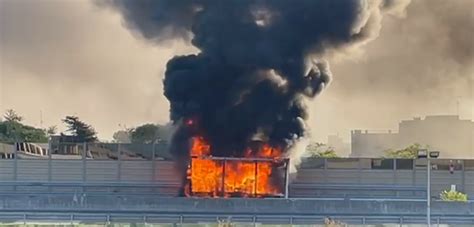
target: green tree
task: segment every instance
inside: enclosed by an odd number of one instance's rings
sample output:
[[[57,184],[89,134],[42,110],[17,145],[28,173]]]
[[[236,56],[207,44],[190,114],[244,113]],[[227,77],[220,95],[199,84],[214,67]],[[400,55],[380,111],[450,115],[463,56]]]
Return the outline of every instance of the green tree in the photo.
[[[130,135],[130,139],[132,143],[153,143],[161,140],[160,135],[160,130],[161,126],[160,125],[152,124],[145,124],[140,126],[139,126],[131,130]]]
[[[384,157],[386,158],[390,158],[409,159],[416,159],[418,150],[423,149],[423,148],[420,144],[416,143],[411,145],[410,145],[407,147],[402,149],[396,150],[391,149],[387,150],[384,151],[385,155]]]
[[[7,110],[4,115],[5,121],[0,121],[0,142],[7,143],[11,144],[17,142],[25,142],[44,143],[48,141],[48,137],[44,130],[27,125],[20,123],[24,119],[13,110]]]
[[[311,158],[340,158],[332,147],[327,147],[324,143],[320,143],[316,142],[317,143],[311,143],[307,146],[306,151],[309,152]]]
[[[18,114],[12,109],[7,109],[4,115],[4,117],[5,121],[10,122],[21,122],[23,119],[23,117]]]
[[[82,121],[76,116],[66,116],[62,121],[66,124],[67,130],[70,133],[75,137],[77,142],[94,142],[98,140],[96,135],[97,135],[95,129],[91,126]]]

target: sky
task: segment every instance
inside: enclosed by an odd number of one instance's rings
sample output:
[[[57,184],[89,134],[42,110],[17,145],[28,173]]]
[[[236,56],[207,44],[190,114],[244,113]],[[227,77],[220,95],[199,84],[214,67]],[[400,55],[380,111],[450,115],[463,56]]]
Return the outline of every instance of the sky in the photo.
[[[41,127],[56,125],[63,130],[61,119],[68,115],[76,115],[96,128],[101,139],[110,140],[114,132],[125,127],[131,127],[150,122],[165,123],[169,120],[169,103],[163,95],[162,81],[166,63],[173,56],[198,52],[188,42],[178,39],[154,43],[148,42],[137,33],[128,29],[119,13],[96,2],[85,0],[0,0],[0,113],[12,108],[25,117],[25,123]],[[457,114],[464,119],[473,119],[474,115],[474,11],[474,0],[418,0],[411,3],[402,17],[384,17],[379,37],[361,48],[343,53],[335,53],[328,57],[334,80],[316,99],[307,101],[310,112],[308,123],[314,140],[325,141],[328,134],[339,134],[348,141],[351,129],[397,129],[398,121],[419,116]]]

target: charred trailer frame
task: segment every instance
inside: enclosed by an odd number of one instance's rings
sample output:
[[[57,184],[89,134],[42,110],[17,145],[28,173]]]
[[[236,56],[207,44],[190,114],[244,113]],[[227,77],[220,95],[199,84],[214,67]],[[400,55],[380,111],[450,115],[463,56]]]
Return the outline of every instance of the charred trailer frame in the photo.
[[[289,188],[289,172],[290,158],[249,158],[227,157],[199,156],[191,156],[191,157],[187,171],[187,182],[184,189],[186,196],[193,197],[241,197],[262,198],[267,197],[288,198]],[[254,174],[253,177],[254,181],[253,183],[252,192],[236,191],[232,191],[226,190],[226,180],[229,180],[226,171],[231,166],[238,164],[253,165]],[[192,174],[193,170],[193,165],[200,161],[206,161],[204,160],[215,162],[213,163],[218,163],[219,174],[213,179],[215,183],[214,186],[217,187],[213,190],[207,190],[201,191],[197,190],[193,190]],[[280,191],[276,193],[262,193],[257,190],[259,171],[259,164],[266,163],[271,165],[273,171],[277,171],[277,176],[274,177],[280,177],[281,184],[275,185]]]

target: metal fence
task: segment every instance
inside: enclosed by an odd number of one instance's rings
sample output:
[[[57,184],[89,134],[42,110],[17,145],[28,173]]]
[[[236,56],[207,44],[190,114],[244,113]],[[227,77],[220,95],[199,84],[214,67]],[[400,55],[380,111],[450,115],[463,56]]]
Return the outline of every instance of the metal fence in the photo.
[[[201,224],[220,226],[227,223],[232,224],[232,226],[265,225],[273,226],[278,225],[305,226],[329,226],[324,223],[336,223],[349,224],[352,226],[367,226],[385,224],[384,226],[390,226],[386,224],[395,224],[399,226],[421,227],[426,226],[426,218],[422,216],[399,216],[395,215],[373,216],[369,215],[367,216],[357,215],[353,216],[329,215],[314,215],[310,216],[296,215],[236,215],[228,216],[224,215],[196,214],[190,214],[186,215],[178,214],[169,214],[107,213],[108,214],[87,212],[76,213],[66,212],[61,213],[45,212],[0,212],[0,219],[5,223],[11,222],[20,224],[35,223],[49,223],[53,222],[57,224],[71,225],[78,224],[97,224],[106,225],[124,223],[133,224],[130,226],[136,226],[136,224],[143,224],[147,226],[169,224],[179,224],[179,226],[196,226],[196,224]],[[455,217],[436,216],[431,219],[432,226],[443,227],[453,226],[460,227],[464,226],[468,227],[474,225],[474,217],[464,216]]]
[[[178,189],[182,178],[175,170],[169,154],[165,152],[167,144],[129,144],[89,143],[73,144],[63,143],[56,145],[41,144],[35,146],[18,145],[7,147],[3,146],[4,159],[0,159],[0,182],[46,182],[58,182],[91,183],[98,182],[132,184],[140,183],[145,184],[152,184],[175,185]],[[354,194],[370,196],[407,195],[423,196],[422,193],[415,194],[426,186],[426,161],[409,159],[378,159],[360,158],[316,159],[308,158],[303,160],[296,173],[291,174],[290,195],[301,197],[310,197],[330,195],[341,196],[355,196]],[[450,160],[440,159],[432,161],[432,194],[436,196],[443,190],[449,189],[452,185],[456,185],[457,190],[467,193],[470,198],[474,198],[474,160]],[[355,188],[366,185],[373,188],[364,190]],[[39,153],[38,147],[48,151]],[[453,172],[449,170],[450,164],[454,166]],[[403,193],[408,190],[408,194]]]

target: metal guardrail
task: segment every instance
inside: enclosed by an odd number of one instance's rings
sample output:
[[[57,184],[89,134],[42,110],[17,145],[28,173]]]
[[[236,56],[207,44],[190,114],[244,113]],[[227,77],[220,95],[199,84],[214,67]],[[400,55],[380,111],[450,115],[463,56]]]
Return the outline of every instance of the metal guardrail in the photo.
[[[130,183],[120,182],[44,182],[6,181],[0,183],[0,195],[19,195],[27,193],[42,195],[52,195],[61,193],[66,194],[72,194],[82,192],[92,195],[106,195],[111,193],[115,195],[146,196],[171,196],[170,191],[166,193],[160,193],[160,189],[169,189],[176,192],[174,195],[178,192],[180,185],[176,183],[172,182],[140,183],[128,182]],[[424,187],[416,186],[384,185],[365,185],[343,184],[311,184],[295,183],[290,185],[290,198],[307,198],[320,197],[345,198],[349,197],[354,198],[365,198],[369,197],[376,198],[422,198],[426,190]],[[362,191],[373,192],[388,192],[394,195],[382,195],[358,193]],[[340,195],[334,193],[328,194],[323,191],[339,192],[337,191],[351,191],[351,193],[336,193]],[[405,196],[400,194],[405,192]],[[406,194],[407,192],[411,195]]]
[[[290,184],[290,188],[319,189],[343,190],[349,189],[350,190],[388,190],[395,191],[393,190],[402,191],[426,191],[426,187],[418,186],[393,185],[371,185],[349,184],[325,184],[303,183],[292,183],[294,184]]]
[[[34,212],[26,211],[24,212],[0,212],[0,219],[5,223],[39,223],[44,222],[51,223],[78,224],[76,223],[99,224],[128,223],[145,224],[198,224],[224,222],[238,223],[283,224],[299,225],[316,224],[324,224],[325,220],[332,219],[347,224],[420,224],[425,223],[425,217],[418,215],[406,215],[402,216],[394,215],[342,215],[338,214],[318,215],[272,215],[232,214],[233,215],[220,214],[192,213],[194,214],[166,213],[153,213],[127,212],[119,211],[106,213],[104,212],[50,212],[52,211]],[[474,225],[474,216],[463,215],[446,217],[442,216],[432,216],[432,223],[445,224],[457,224]]]
[[[54,196],[69,196],[80,195],[96,197],[101,196],[105,198],[129,198],[133,199],[134,197],[147,198],[154,198],[158,197],[163,198],[175,198],[171,195],[162,195],[154,193],[121,193],[99,192],[85,193],[85,194],[73,192],[41,192],[37,193],[25,192],[14,192],[6,193],[0,192],[0,197],[16,196],[40,197],[45,196],[50,198],[54,198]],[[405,198],[389,198],[385,197],[375,198],[366,198],[362,197],[358,198],[331,197],[324,197],[304,198],[301,197],[297,198],[289,198],[289,200],[296,201],[300,200],[309,201],[363,201],[384,202],[388,201],[407,202],[425,202],[427,199]],[[278,198],[261,198],[267,200],[276,199],[280,199]],[[470,200],[469,202],[474,202]]]
[[[81,182],[45,182],[23,181],[0,181],[0,186],[19,186],[42,187],[103,187],[108,188],[106,187],[133,188],[145,188],[156,187],[171,186],[175,186],[179,187],[180,185],[172,182],[170,183],[166,182],[148,183],[138,183],[132,182],[128,183],[122,182]]]

